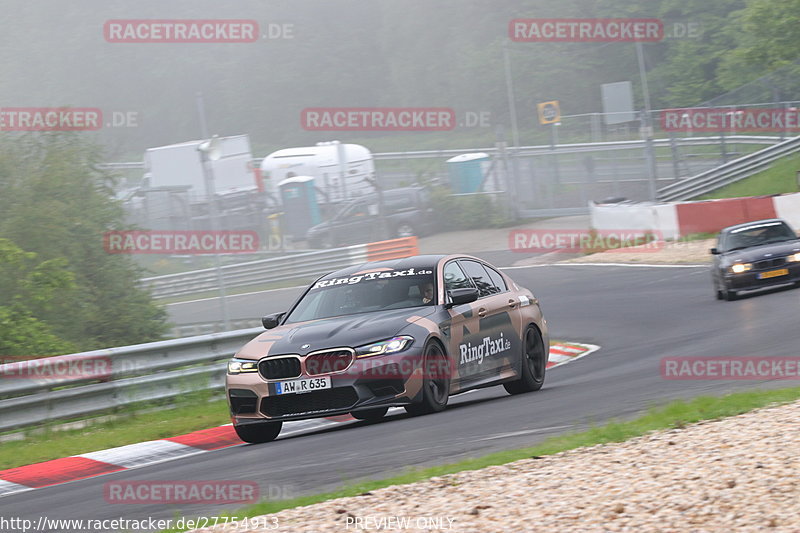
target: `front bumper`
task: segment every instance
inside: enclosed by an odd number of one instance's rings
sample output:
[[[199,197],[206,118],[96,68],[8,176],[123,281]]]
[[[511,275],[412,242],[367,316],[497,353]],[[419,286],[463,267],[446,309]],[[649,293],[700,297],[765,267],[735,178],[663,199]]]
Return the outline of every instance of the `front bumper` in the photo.
[[[361,358],[356,358],[346,370],[323,375],[331,377],[331,388],[301,393],[277,394],[276,386],[278,382],[324,376],[303,374],[296,378],[272,380],[266,380],[259,373],[231,374],[226,375],[226,393],[232,418],[237,425],[267,420],[298,420],[346,414],[355,410],[377,407],[406,405],[417,400],[422,388],[423,374],[422,348],[413,347],[401,353]]]
[[[754,271],[750,271],[739,274],[727,273],[724,274],[724,280],[728,290],[749,290],[796,282],[800,281],[800,263],[787,263],[784,265],[766,270]],[[769,272],[783,269],[788,270],[788,274],[784,275],[760,279],[760,275]]]

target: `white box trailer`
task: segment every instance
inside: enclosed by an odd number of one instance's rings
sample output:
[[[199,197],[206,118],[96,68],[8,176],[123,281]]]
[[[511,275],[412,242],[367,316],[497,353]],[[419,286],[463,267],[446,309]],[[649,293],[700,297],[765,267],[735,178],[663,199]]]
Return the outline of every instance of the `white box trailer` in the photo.
[[[201,155],[197,148],[204,140],[198,140],[146,149],[144,160],[150,187],[190,187],[189,192],[191,197],[196,200],[206,200],[206,192]],[[210,162],[213,175],[215,193],[223,195],[235,192],[252,191],[257,190],[256,174],[252,165],[252,154],[248,134],[218,138],[221,154],[218,160]]]
[[[315,146],[283,149],[270,154],[262,160],[261,169],[266,189],[270,194],[278,196],[277,185],[284,180],[296,176],[310,176],[314,178],[316,187],[320,194],[320,201],[326,203],[335,203],[359,197],[375,191],[370,182],[374,177],[375,169],[371,152],[363,146],[354,144],[343,144],[336,141],[319,143]]]

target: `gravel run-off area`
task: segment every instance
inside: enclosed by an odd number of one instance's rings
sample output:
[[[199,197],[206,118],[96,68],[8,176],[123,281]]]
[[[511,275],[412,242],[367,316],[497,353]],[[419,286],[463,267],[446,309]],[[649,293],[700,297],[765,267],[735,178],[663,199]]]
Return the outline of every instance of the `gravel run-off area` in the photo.
[[[659,242],[647,246],[624,248],[591,254],[569,259],[563,262],[576,263],[629,263],[652,264],[705,264],[711,262],[710,248],[716,245],[716,239],[702,239],[689,241],[681,240],[673,242]]]
[[[621,443],[606,444],[440,477],[408,485],[387,487],[361,496],[344,498],[272,514],[262,529],[232,529],[232,524],[197,531],[260,531],[303,532],[386,531],[521,532],[754,532],[759,531],[800,532],[800,401],[785,405],[765,408],[721,420],[703,422],[676,429],[655,432]]]

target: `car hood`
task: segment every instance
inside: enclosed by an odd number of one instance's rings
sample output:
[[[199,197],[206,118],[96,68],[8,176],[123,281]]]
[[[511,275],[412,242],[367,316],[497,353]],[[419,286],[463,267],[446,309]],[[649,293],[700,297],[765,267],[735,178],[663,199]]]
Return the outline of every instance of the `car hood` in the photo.
[[[258,359],[268,355],[289,354],[304,355],[311,352],[332,347],[355,347],[393,337],[410,324],[434,313],[437,307],[427,306],[344,316],[284,325],[264,332],[247,344],[237,353],[237,358]]]
[[[788,242],[768,244],[729,252],[724,255],[725,260],[731,263],[740,262],[755,262],[767,259],[787,256],[793,253],[800,252],[800,240],[788,241]]]

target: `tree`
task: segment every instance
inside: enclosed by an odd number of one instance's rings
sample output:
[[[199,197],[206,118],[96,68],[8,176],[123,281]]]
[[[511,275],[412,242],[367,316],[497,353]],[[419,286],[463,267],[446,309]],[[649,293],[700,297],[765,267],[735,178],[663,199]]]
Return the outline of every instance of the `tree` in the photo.
[[[66,292],[75,289],[73,276],[66,268],[66,261],[62,259],[54,259],[46,261],[38,261],[35,253],[22,251],[18,246],[8,239],[0,239],[0,313],[0,364],[4,356],[29,357],[67,353],[74,350],[74,345],[57,337],[53,332],[51,326],[35,317],[35,313],[54,299],[59,291]]]
[[[124,229],[124,212],[111,195],[112,176],[96,171],[94,165],[100,158],[99,150],[82,135],[68,133],[14,136],[0,146],[0,237],[7,237],[45,260],[65,260],[63,266],[74,278],[76,290],[61,294],[35,309],[35,317],[49,324],[56,335],[82,349],[90,349],[159,340],[166,330],[165,311],[154,304],[149,294],[136,285],[143,272],[126,256],[107,254],[103,247],[103,234],[110,230]]]

